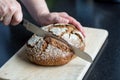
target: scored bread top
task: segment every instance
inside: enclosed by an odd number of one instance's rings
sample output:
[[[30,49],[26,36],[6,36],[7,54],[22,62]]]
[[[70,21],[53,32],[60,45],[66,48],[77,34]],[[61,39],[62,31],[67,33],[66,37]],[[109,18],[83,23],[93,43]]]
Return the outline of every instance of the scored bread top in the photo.
[[[85,41],[83,36],[80,31],[76,28],[74,28],[76,27],[70,24],[53,24],[46,26],[42,27],[43,30],[50,32],[55,35],[62,38],[68,42],[69,44],[78,48],[80,48],[84,46],[85,45],[84,42]]]

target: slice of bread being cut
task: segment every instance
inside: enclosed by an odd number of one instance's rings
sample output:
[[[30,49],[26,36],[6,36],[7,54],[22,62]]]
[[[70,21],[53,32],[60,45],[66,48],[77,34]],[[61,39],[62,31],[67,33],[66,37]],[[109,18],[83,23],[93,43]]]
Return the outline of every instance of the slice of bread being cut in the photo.
[[[52,37],[48,36],[42,37],[35,35],[33,35],[28,41],[26,45],[27,46],[26,49],[26,55],[28,56],[26,56],[30,61],[39,65],[50,66],[58,65],[62,65],[67,63],[73,58],[74,54],[74,53],[69,45],[67,45],[67,43],[62,42]],[[56,36],[61,38],[68,42],[68,44],[69,44],[78,48],[81,50],[84,50],[85,46],[85,43],[84,38],[80,31],[76,29],[76,27],[72,25],[68,24],[53,24],[49,25],[41,28],[44,30],[50,32],[54,35],[56,35]]]

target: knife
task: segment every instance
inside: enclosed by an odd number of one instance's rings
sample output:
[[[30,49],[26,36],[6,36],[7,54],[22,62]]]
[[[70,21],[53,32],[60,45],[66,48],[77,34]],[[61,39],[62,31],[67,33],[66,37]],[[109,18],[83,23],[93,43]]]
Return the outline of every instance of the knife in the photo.
[[[91,63],[92,63],[93,60],[92,60],[91,56],[87,53],[83,51],[80,50],[80,49],[73,46],[68,43],[68,42],[61,38],[59,38],[53,34],[49,32],[42,30],[40,27],[33,24],[27,20],[25,19],[23,19],[23,21],[21,23],[27,30],[39,36],[45,37],[46,35],[49,36],[50,36],[65,43],[66,43],[71,47],[75,54],[76,55],[85,60]]]

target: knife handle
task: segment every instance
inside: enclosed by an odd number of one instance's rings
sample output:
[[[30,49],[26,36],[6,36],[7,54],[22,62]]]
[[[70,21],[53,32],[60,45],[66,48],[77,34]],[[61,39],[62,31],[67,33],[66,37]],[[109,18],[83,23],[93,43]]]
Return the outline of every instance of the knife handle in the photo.
[[[21,22],[20,25],[24,26],[25,28],[26,26],[30,26],[31,25],[31,22],[26,19],[24,17],[23,20]],[[33,25],[33,24],[32,25]],[[35,25],[34,25],[35,26]]]
[[[20,25],[27,26],[28,26],[28,23],[30,23],[28,20],[24,19],[23,19],[20,24]]]

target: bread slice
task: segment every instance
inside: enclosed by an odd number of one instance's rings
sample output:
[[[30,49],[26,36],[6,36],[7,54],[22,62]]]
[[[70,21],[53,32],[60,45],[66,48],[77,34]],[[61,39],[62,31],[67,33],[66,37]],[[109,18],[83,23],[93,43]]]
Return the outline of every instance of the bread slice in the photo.
[[[67,44],[60,41],[49,36],[44,37],[36,36],[38,35],[33,35],[28,41],[26,45],[27,46],[26,49],[26,55],[28,56],[26,56],[30,61],[39,65],[49,66],[62,65],[67,63],[73,58],[74,54],[71,48]],[[52,34],[65,40],[71,45],[72,45],[80,49],[80,50],[84,50],[85,46],[84,38],[80,31],[77,30],[75,26],[68,24],[53,24],[49,25],[41,28],[44,30],[52,33]]]

